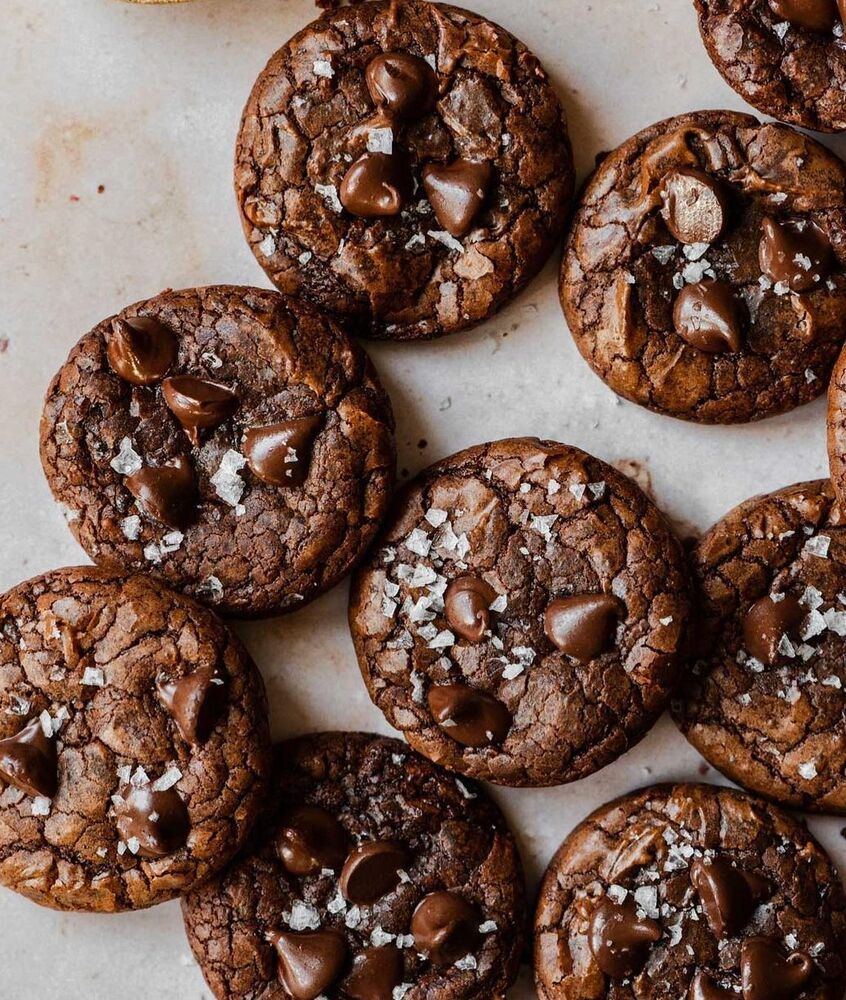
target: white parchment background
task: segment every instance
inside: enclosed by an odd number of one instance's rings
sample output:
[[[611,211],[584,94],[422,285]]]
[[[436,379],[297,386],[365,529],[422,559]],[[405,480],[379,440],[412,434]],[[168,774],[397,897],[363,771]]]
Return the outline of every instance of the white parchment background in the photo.
[[[163,288],[222,282],[267,285],[242,236],[231,186],[232,151],[241,108],[258,72],[274,49],[315,15],[311,0],[200,0],[177,6],[136,6],[113,0],[0,0],[0,350],[0,476],[0,590],[39,572],[85,560],[51,500],[37,457],[37,425],[44,388],[74,342],[100,319]],[[556,258],[518,301],[478,330],[433,344],[372,346],[371,352],[396,406],[401,467],[411,472],[462,447],[507,435],[534,434],[576,444],[609,461],[635,460],[648,472],[655,498],[683,532],[704,528],[731,506],[750,495],[826,473],[823,402],[759,425],[732,429],[689,426],[618,401],[583,364],[564,326],[556,299]],[[712,67],[699,40],[691,0],[466,0],[522,37],[545,63],[567,108],[581,176],[596,156],[658,118],[698,108],[744,108]],[[177,903],[118,917],[56,914],[0,890],[0,996],[5,1000],[195,1000],[210,996],[188,954]],[[346,585],[292,616],[239,629],[267,679],[276,737],[327,728],[388,730],[360,683],[345,622]],[[650,780],[699,777],[700,760],[666,719],[638,748],[598,775],[568,788],[495,792],[518,833],[532,888],[556,846],[576,822],[599,803]],[[846,820],[813,820],[812,827],[844,865],[846,842],[838,835]],[[528,1000],[535,995],[525,977],[513,1000]]]

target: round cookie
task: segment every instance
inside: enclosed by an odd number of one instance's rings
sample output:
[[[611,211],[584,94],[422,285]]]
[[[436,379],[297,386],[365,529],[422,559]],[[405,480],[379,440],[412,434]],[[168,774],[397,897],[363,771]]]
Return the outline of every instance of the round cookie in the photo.
[[[784,125],[762,124],[748,115],[714,111],[691,113],[650,126],[607,155],[588,182],[571,229],[562,266],[560,296],[568,324],[579,350],[594,370],[617,394],[658,412],[703,423],[747,422],[786,411],[822,394],[841,344],[846,317],[846,166],[816,141]]]
[[[525,46],[502,28],[468,11],[423,0],[382,0],[326,13],[280,48],[260,75],[244,112],[236,153],[235,184],[245,232],[259,263],[279,290],[311,298],[329,311],[347,317],[362,335],[398,340],[429,339],[469,327],[493,315],[542,268],[562,230],[573,191],[574,169],[564,113],[543,68]]]
[[[468,787],[410,751],[402,742],[367,734],[335,733],[304,737],[278,746],[274,799],[249,848],[225,874],[184,898],[183,911],[190,944],[216,999],[251,997],[275,1000],[502,1000],[517,974],[524,938],[523,876],[514,841],[499,810],[480,790]]]
[[[188,891],[224,867],[246,840],[265,796],[271,762],[266,700],[261,676],[237,638],[209,610],[145,577],[118,576],[91,567],[58,570],[23,583],[0,597],[0,883],[41,904],[58,909],[109,912],[147,907]]]
[[[705,534],[691,555],[698,592],[697,625],[692,631],[692,668],[686,675],[672,712],[686,737],[717,769],[748,789],[795,808],[846,814],[846,587],[846,528],[828,480],[796,485],[740,504]]]
[[[102,322],[79,341],[48,390],[41,425],[41,460],[54,496],[65,508],[71,530],[97,564],[152,573],[224,613],[247,617],[290,611],[324,592],[344,576],[369,546],[388,504],[394,482],[395,452],[391,406],[366,355],[335,324],[304,303],[259,289],[221,286],[163,293]]]
[[[579,1000],[583,998],[719,1000],[840,1000],[846,987],[846,903],[840,878],[832,863],[802,823],[773,806],[728,788],[680,783],[643,789],[599,808],[572,832],[554,857],[542,882],[535,923],[535,975],[539,1000]]]
[[[354,578],[350,602],[350,626],[361,670],[374,703],[415,749],[450,769],[505,785],[553,785],[580,779],[611,762],[643,737],[664,709],[677,681],[680,648],[688,611],[686,569],[680,547],[660,513],[630,479],[574,447],[525,437],[474,447],[442,461],[422,473],[400,494],[377,547]]]
[[[755,108],[777,119],[819,131],[834,132],[846,129],[846,48],[843,43],[846,0],[694,0],[701,34],[712,61],[727,83]]]
[[[832,485],[836,495],[842,503],[846,498],[846,349],[843,350],[836,362],[829,387],[827,425],[828,452]]]

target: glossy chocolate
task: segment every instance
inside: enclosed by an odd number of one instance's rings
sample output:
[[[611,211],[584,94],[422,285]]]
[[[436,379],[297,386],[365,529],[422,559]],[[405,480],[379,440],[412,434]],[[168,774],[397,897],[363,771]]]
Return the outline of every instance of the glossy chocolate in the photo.
[[[349,839],[342,825],[332,814],[319,807],[308,805],[299,805],[285,811],[276,840],[276,850],[285,869],[293,875],[305,876],[325,870],[340,871],[348,854]]]
[[[293,1000],[316,1000],[340,979],[348,959],[348,952],[345,940],[341,934],[332,930],[299,933],[279,931],[270,931],[268,937],[278,955],[278,978]]]
[[[409,855],[405,848],[400,844],[393,841],[377,841],[361,844],[350,853],[343,866],[338,884],[343,895],[349,902],[360,905],[370,905],[392,891],[400,882],[400,871],[408,867]]]
[[[165,380],[161,388],[166,404],[176,417],[195,446],[199,445],[201,431],[215,428],[232,416],[238,407],[238,398],[235,392],[220,384],[190,376],[177,376]]]
[[[426,895],[412,914],[411,929],[417,951],[426,953],[433,964],[437,966],[451,965],[475,950],[481,939],[479,928],[482,920],[476,908],[455,892],[441,891]]]
[[[476,162],[465,159],[457,159],[448,165],[428,164],[423,171],[423,187],[437,219],[441,226],[454,237],[459,238],[469,233],[487,198],[493,177],[493,168],[490,162]]]
[[[345,175],[340,188],[340,200],[344,208],[353,215],[365,218],[397,216],[410,201],[413,194],[413,181],[408,158],[403,154],[396,151],[391,154],[376,152],[365,153],[354,162]]]
[[[725,939],[734,936],[746,927],[759,901],[768,894],[768,883],[760,877],[740,869],[724,858],[710,860],[696,860],[690,868],[691,881],[697,892],[707,923],[718,939]]]
[[[205,742],[225,710],[227,699],[227,686],[224,679],[211,668],[199,668],[189,675],[176,679],[161,677],[157,679],[156,685],[159,698],[174,720],[182,738],[191,745],[199,745]]]
[[[178,349],[177,339],[171,330],[158,321],[149,317],[120,317],[113,320],[111,333],[107,341],[107,355],[110,366],[122,379],[134,385],[150,385],[161,381],[176,360]]]
[[[185,845],[190,829],[190,822],[187,808],[175,786],[157,792],[149,782],[142,785],[128,785],[121,791],[115,804],[117,829],[122,841],[128,845],[130,852],[144,858],[160,858],[170,855]]]
[[[728,197],[722,183],[701,170],[691,169],[679,169],[668,174],[662,182],[661,193],[663,202],[662,215],[668,228],[674,237],[684,244],[713,243],[722,236],[727,226],[729,207]]]
[[[712,354],[740,351],[743,329],[738,301],[729,283],[718,280],[706,280],[701,282],[687,285],[679,292],[674,304],[673,317],[675,331],[684,340],[699,351]]]
[[[403,980],[404,965],[401,951],[392,943],[386,946],[368,948],[355,957],[351,973],[343,983],[343,995],[351,1000],[393,1000],[393,991]]]
[[[558,599],[551,602],[547,608],[544,617],[544,629],[547,637],[557,649],[579,662],[588,662],[607,650],[613,643],[618,623],[626,615],[625,607],[619,599],[610,594],[587,594]]]
[[[432,686],[427,695],[428,706],[435,720],[447,735],[462,745],[473,748],[480,748],[503,742],[511,727],[511,715],[505,705],[489,694],[461,684]]]
[[[779,647],[783,638],[798,628],[806,614],[798,599],[791,594],[777,595],[782,600],[773,600],[772,596],[766,595],[754,603],[746,614],[743,625],[745,650],[748,654],[767,666],[771,666],[779,661]]]
[[[425,60],[412,54],[399,52],[388,52],[376,56],[368,65],[365,72],[365,79],[371,97],[376,107],[398,122],[412,121],[431,111],[437,101],[439,88],[437,75]]]
[[[124,484],[136,500],[139,507],[146,515],[172,528],[183,529],[195,519],[197,506],[197,489],[193,465],[190,459],[180,455],[170,464],[157,467],[146,466],[125,478]]]
[[[497,597],[496,591],[488,583],[478,576],[467,575],[453,580],[448,586],[444,597],[445,613],[449,626],[455,634],[471,643],[481,642],[490,625],[490,606]]]
[[[769,4],[773,12],[780,18],[796,26],[819,32],[827,32],[832,30],[838,18],[838,6],[836,0],[769,0]]]
[[[775,283],[785,285],[794,292],[809,291],[830,275],[835,265],[834,256],[830,241],[821,228],[811,221],[788,220],[783,222],[767,217],[762,221],[762,237],[759,248],[759,261],[762,272]]]
[[[606,898],[594,909],[590,920],[588,941],[590,949],[600,970],[615,979],[625,978],[637,972],[646,961],[650,945],[662,938],[661,926],[652,918],[639,916],[634,897],[630,894],[622,903],[616,903]]]
[[[250,469],[259,479],[271,485],[292,487],[303,485],[308,475],[314,443],[324,423],[323,415],[313,415],[288,420],[267,426],[250,428],[244,435],[243,452]]]
[[[741,950],[741,980],[744,1000],[795,1000],[814,975],[814,963],[811,957],[801,952],[794,952],[785,957],[778,942],[765,937],[754,937],[744,941]]]
[[[33,797],[40,796],[52,798],[58,789],[58,763],[55,737],[46,737],[39,717],[34,717],[15,735],[0,740],[0,781],[10,785]]]
[[[688,1000],[738,1000],[738,994],[733,990],[722,986],[704,971],[698,970],[693,979],[688,994]]]

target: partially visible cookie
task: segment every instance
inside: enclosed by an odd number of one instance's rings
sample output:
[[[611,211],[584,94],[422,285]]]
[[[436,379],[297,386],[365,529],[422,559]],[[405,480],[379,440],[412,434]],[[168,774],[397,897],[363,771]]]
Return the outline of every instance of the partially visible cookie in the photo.
[[[305,737],[279,745],[273,797],[249,847],[226,873],[183,899],[183,914],[192,949],[217,1000],[251,997],[267,1000],[502,1000],[516,975],[524,938],[523,876],[514,841],[499,811],[481,790],[454,779],[395,740],[365,734],[333,733]]]
[[[41,425],[41,461],[55,498],[63,505],[72,531],[95,563],[153,574],[224,613],[248,617],[278,613],[297,608],[337,583],[368,548],[387,507],[394,482],[395,458],[391,406],[366,355],[336,324],[305,303],[259,289],[217,286],[162,293],[102,322],[78,342],[48,390]]]
[[[618,394],[660,413],[705,423],[749,422],[789,410],[823,393],[846,330],[846,167],[831,151],[792,129],[726,110],[685,114],[644,129],[602,160],[586,187],[571,228],[561,272],[560,300],[577,347],[596,373]]]
[[[828,453],[832,486],[835,493],[842,505],[846,500],[846,348],[841,353],[835,365],[828,392],[827,435]]]
[[[728,84],[759,111],[783,121],[824,132],[836,132],[846,129],[846,48],[844,37],[845,0],[694,0],[699,19],[700,32],[712,61]]]
[[[841,1000],[846,984],[846,905],[841,880],[830,859],[801,822],[775,807],[727,788],[679,783],[643,789],[601,807],[571,833],[552,860],[542,883],[535,923],[535,973],[539,1000],[629,1000]]]
[[[542,268],[562,230],[573,189],[574,170],[565,116],[547,75],[534,55],[507,31],[471,12],[422,0],[381,0],[331,11],[302,30],[273,56],[255,85],[244,113],[237,146],[235,180],[244,230],[259,263],[279,290],[310,298],[332,313],[347,317],[361,334],[395,340],[427,339],[455,332],[488,318],[516,294]]]
[[[815,811],[846,813],[846,535],[842,511],[827,480],[800,484],[741,503],[705,534],[693,552],[692,563],[697,590],[697,611],[693,633],[692,663],[672,708],[677,722],[689,741],[716,767],[742,786],[792,807]]]
[[[41,904],[59,909],[110,912],[151,906],[189,890],[225,866],[243,844],[261,807],[271,766],[265,693],[260,674],[239,641],[212,613],[147,576],[123,577],[90,567],[57,570],[28,581],[0,597],[0,883]]]
[[[361,670],[373,701],[413,747],[447,768],[506,785],[552,785],[580,779],[606,765],[642,738],[665,708],[678,677],[679,655],[688,612],[686,569],[680,547],[659,511],[630,479],[574,447],[524,437],[471,448],[429,467],[399,495],[377,547],[353,580],[349,620]]]

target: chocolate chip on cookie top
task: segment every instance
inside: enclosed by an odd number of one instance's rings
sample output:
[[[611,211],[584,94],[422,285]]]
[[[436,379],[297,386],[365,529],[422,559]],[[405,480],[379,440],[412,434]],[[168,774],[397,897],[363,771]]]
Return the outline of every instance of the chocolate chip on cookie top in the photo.
[[[658,123],[633,137],[601,162],[583,192],[562,263],[560,294],[568,325],[579,349],[593,369],[616,393],[660,413],[707,423],[748,422],[790,409],[821,395],[842,341],[846,315],[846,169],[839,159],[815,141],[786,126],[760,123],[750,116],[728,112],[698,112]]]
[[[278,746],[274,799],[248,851],[223,875],[184,898],[183,911],[191,947],[216,998],[226,1000],[249,996],[276,996],[304,1000],[404,1000],[501,1000],[515,977],[523,943],[524,908],[522,874],[514,841],[496,807],[480,792],[433,766],[399,741],[364,734],[334,733],[303,738]]]
[[[149,906],[188,890],[226,865],[246,840],[265,794],[271,759],[265,695],[260,675],[239,642],[212,613],[148,577],[123,577],[90,567],[55,571],[22,584],[0,597],[0,883],[44,905],[60,909],[110,912]]]
[[[393,420],[390,405],[365,354],[335,324],[307,305],[268,291],[222,286],[164,293],[99,324],[77,344],[48,390],[41,426],[41,459],[55,498],[64,506],[70,527],[89,555],[98,563],[152,573],[221,611],[242,616],[264,615],[295,608],[335,584],[361,556],[374,535],[388,503],[394,476]]]
[[[679,546],[657,509],[627,477],[575,448],[535,439],[514,439],[468,449],[427,469],[399,495],[380,543],[353,580],[349,623],[362,672],[373,701],[416,750],[453,770],[507,785],[550,785],[582,778],[613,760],[644,735],[664,708],[676,681],[679,650],[688,611],[686,570]]]
[[[698,599],[698,613],[693,630],[691,668],[685,675],[672,711],[685,736],[714,765],[739,784],[792,807],[846,814],[846,586],[846,537],[841,509],[827,480],[796,485],[740,504],[705,534],[693,552],[692,564]]]
[[[296,35],[274,55],[256,83],[244,113],[236,154],[236,186],[245,232],[258,261],[280,290],[310,298],[335,314],[349,317],[362,334],[389,339],[424,339],[450,333],[486,319],[511,298],[541,269],[562,229],[573,190],[573,163],[563,110],[539,61],[507,31],[468,11],[423,0],[382,0],[328,13]]]
[[[776,807],[733,790],[702,785],[681,784],[649,787],[601,807],[571,833],[554,857],[542,882],[535,922],[535,976],[539,1000],[577,1000],[584,997],[701,1000],[829,1000],[842,997],[846,984],[846,902],[838,872],[803,824]]]
[[[846,77],[846,47],[844,43],[844,23],[846,19],[846,0],[695,0],[701,34],[711,59],[726,81],[747,101],[762,112],[784,121],[819,131],[840,131],[846,128],[846,99],[843,82]]]

